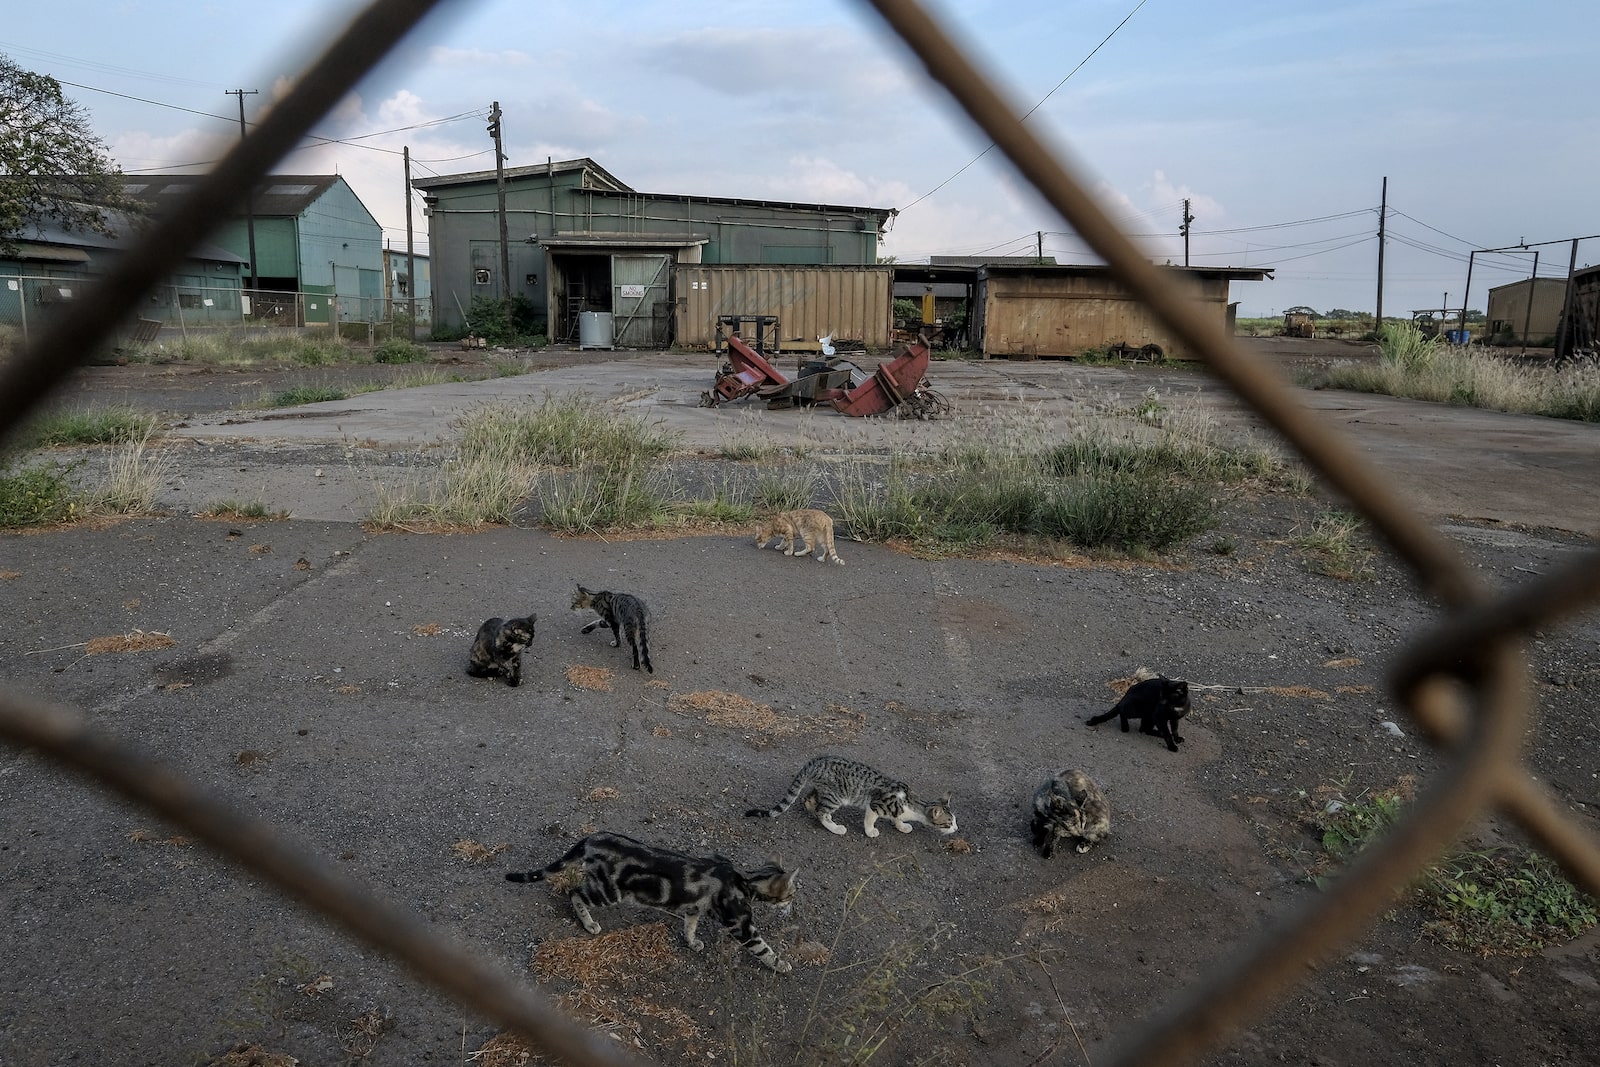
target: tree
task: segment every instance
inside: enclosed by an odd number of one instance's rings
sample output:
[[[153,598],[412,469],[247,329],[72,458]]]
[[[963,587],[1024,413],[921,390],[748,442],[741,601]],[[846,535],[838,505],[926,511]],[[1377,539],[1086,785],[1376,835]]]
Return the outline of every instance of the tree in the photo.
[[[109,156],[106,145],[91,130],[86,109],[65,97],[55,78],[26,71],[0,54],[0,251],[15,252],[16,240],[31,224],[50,220],[68,230],[81,229],[115,236],[110,212],[133,212],[134,204],[124,192],[120,169]]]

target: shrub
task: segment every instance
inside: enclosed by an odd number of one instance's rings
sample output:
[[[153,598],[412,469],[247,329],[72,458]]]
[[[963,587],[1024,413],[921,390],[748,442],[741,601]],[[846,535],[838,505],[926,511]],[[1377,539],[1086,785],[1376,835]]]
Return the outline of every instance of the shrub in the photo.
[[[373,361],[378,363],[397,364],[424,362],[430,359],[429,351],[424,347],[400,338],[390,338],[377,345],[373,351]]]
[[[76,516],[79,508],[71,480],[71,467],[57,463],[29,465],[0,465],[0,528],[12,529],[44,525],[65,521]]]

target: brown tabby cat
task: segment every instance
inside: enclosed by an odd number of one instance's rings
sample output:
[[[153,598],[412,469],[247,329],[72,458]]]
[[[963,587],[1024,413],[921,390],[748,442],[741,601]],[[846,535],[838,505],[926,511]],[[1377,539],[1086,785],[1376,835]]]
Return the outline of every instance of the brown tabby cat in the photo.
[[[837,555],[834,545],[833,521],[827,513],[816,509],[799,509],[774,515],[762,523],[756,532],[755,543],[758,548],[764,548],[775,539],[786,556],[809,555],[818,545],[822,549],[816,557],[819,562],[828,561],[843,565],[844,561]],[[802,539],[805,546],[802,552],[796,549]]]

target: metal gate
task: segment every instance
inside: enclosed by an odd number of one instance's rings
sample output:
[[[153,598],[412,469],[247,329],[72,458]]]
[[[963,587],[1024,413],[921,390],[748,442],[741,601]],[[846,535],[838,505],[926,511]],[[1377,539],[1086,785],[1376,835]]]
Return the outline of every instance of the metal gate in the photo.
[[[666,325],[670,311],[670,277],[671,257],[664,254],[613,254],[612,259],[612,303],[615,326],[615,344],[619,347],[644,348],[664,347],[666,343]]]

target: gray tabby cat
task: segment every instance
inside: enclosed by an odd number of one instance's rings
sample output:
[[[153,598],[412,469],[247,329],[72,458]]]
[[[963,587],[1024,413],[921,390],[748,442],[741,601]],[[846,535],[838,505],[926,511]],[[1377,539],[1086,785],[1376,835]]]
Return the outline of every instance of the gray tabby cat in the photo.
[[[875,824],[879,818],[889,819],[901,833],[910,833],[914,822],[921,822],[945,834],[954,833],[958,827],[946,794],[933,804],[924,805],[911,796],[905,783],[889,778],[867,765],[847,758],[824,755],[811,759],[797,774],[786,796],[770,809],[754,808],[746,812],[747,817],[779,817],[803,796],[823,827],[837,835],[847,834],[847,829],[833,821],[833,813],[846,805],[864,810],[863,830],[869,838],[880,836]]]
[[[1076,840],[1075,850],[1080,854],[1088,852],[1091,846],[1111,834],[1110,806],[1099,786],[1082,771],[1074,769],[1058,771],[1038,787],[1033,798],[1032,843],[1043,857],[1050,858],[1060,840]]]
[[[586,635],[602,625],[614,632],[613,647],[620,647],[621,635],[627,634],[633,657],[632,668],[638,670],[642,661],[646,670],[653,674],[653,666],[650,661],[646,623],[648,610],[643,601],[630,594],[588,590],[580,584],[571,606],[574,611],[590,607],[600,617],[583,628],[581,632]]]
[[[765,966],[778,973],[790,973],[793,965],[781,959],[754,928],[751,901],[757,899],[778,904],[786,914],[793,897],[796,874],[772,863],[743,873],[721,854],[704,859],[650,845],[620,834],[599,831],[578,841],[566,854],[541,869],[525,872],[507,872],[506,879],[516,882],[541,881],[581,861],[584,878],[568,896],[573,910],[585,930],[594,935],[602,930],[589,908],[631,903],[667,911],[682,917],[685,940],[696,953],[706,947],[695,934],[700,918],[711,915]]]
[[[520,686],[522,652],[530,646],[535,634],[536,613],[527,617],[510,619],[492,618],[484,622],[478,632],[469,654],[468,673],[475,677],[505,676],[508,686]]]

